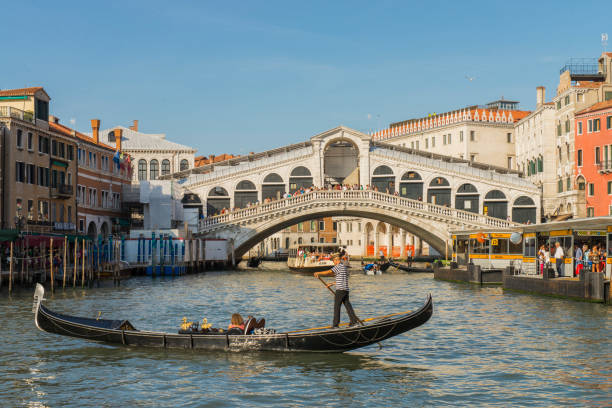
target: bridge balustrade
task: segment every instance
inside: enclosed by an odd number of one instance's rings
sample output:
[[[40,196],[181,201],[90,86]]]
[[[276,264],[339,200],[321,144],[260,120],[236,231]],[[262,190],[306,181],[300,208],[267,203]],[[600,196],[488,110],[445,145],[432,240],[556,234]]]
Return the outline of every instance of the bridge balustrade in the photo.
[[[406,198],[369,190],[348,190],[344,191],[315,191],[243,209],[235,210],[225,214],[205,218],[200,220],[199,225],[200,232],[213,228],[221,224],[231,224],[261,215],[273,213],[283,209],[298,207],[309,202],[324,201],[370,202],[387,204],[419,211],[439,216],[461,220],[470,223],[484,225],[497,228],[510,228],[516,225],[512,222],[467,211]]]

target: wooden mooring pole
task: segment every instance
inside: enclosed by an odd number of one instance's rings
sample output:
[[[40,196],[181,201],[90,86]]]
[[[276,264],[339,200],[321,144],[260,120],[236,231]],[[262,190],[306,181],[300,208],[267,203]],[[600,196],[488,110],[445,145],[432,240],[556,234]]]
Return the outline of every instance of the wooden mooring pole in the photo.
[[[51,288],[51,291],[53,294],[54,290],[54,282],[53,263],[53,238],[51,238],[50,241],[49,253],[50,265]]]
[[[63,287],[65,290],[66,283],[67,265],[67,237],[66,235],[64,239],[63,258]]]
[[[82,288],[84,288],[85,280],[85,239],[83,239],[82,242],[82,249],[81,254],[82,254],[81,258],[82,266]]]
[[[14,244],[11,240],[10,247],[10,255],[9,274],[9,295],[12,291],[12,277],[14,258],[13,260]]]

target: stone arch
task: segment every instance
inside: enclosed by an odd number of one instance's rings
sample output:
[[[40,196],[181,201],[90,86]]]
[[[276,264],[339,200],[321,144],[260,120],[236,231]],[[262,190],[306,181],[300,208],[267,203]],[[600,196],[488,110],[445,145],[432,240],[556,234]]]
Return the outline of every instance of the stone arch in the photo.
[[[457,190],[455,194],[455,208],[475,213],[479,213],[479,196],[477,188],[473,184],[469,183],[463,183]]]
[[[234,228],[230,233],[235,239],[235,255],[237,259],[258,243],[277,232],[300,222],[336,216],[364,218],[394,225],[427,243],[439,253],[445,253],[445,241],[448,235],[448,229],[441,223],[433,223],[428,219],[417,216],[404,216],[398,217],[397,212],[389,208],[382,209],[377,207],[345,207],[341,210],[325,207],[310,207],[306,213],[297,214],[289,212],[270,217],[256,228],[240,227],[241,231],[237,236]],[[224,233],[215,233],[214,237],[224,237]],[[366,229],[371,228],[366,225]],[[368,235],[366,230],[366,240]]]
[[[97,227],[95,223],[96,222],[91,221],[88,225],[87,232],[88,237],[89,237],[92,239],[97,239]]]
[[[512,208],[512,221],[522,223],[529,223],[533,224],[536,223],[536,218],[537,210],[536,205],[532,198],[527,196],[520,196],[514,200]]]
[[[180,171],[188,170],[189,168],[189,161],[186,159],[182,159],[180,162]]]
[[[418,172],[412,171],[408,171],[403,174],[400,181],[399,188],[399,196],[409,198],[415,200],[423,200],[423,180],[421,176]]]
[[[430,181],[427,194],[427,202],[450,207],[451,205],[451,189],[450,184],[446,178],[440,176],[436,176]]]
[[[229,209],[231,204],[229,195],[226,189],[222,187],[214,187],[209,191],[207,199],[207,216],[211,216],[220,213],[224,209]]]
[[[576,178],[576,183],[577,189],[580,191],[584,191],[586,194],[586,181],[585,177],[581,174],[579,174]]]
[[[395,190],[395,176],[393,170],[389,166],[385,165],[379,165],[373,170],[371,178],[371,185],[373,189],[376,189],[381,192],[387,192],[390,194],[394,194]]]
[[[376,229],[376,240],[378,244],[377,250],[374,256],[378,257],[382,255],[386,257],[389,255],[389,251],[387,239],[388,230],[386,224],[383,222],[378,222]]]
[[[258,200],[258,193],[255,184],[249,180],[241,180],[236,186],[234,193],[234,208],[245,208],[251,204],[255,204]]]
[[[504,220],[508,218],[508,201],[505,194],[500,190],[495,189],[489,191],[485,196],[483,206],[483,211],[486,215],[497,218],[504,219]]]
[[[341,138],[328,141],[323,149],[323,161],[324,183],[333,185],[342,184],[359,184],[359,149],[355,143],[349,139]]]
[[[289,181],[289,192],[292,194],[301,188],[310,188],[313,184],[313,180],[312,175],[310,171],[307,167],[301,165],[296,167],[291,171]]]
[[[283,178],[279,174],[275,173],[268,173],[264,178],[262,184],[262,194],[261,198],[262,202],[267,198],[281,199],[286,192]]]
[[[110,233],[108,224],[105,220],[105,222],[103,222],[100,228],[100,235],[102,236],[103,240],[107,240],[108,238],[109,233]]]

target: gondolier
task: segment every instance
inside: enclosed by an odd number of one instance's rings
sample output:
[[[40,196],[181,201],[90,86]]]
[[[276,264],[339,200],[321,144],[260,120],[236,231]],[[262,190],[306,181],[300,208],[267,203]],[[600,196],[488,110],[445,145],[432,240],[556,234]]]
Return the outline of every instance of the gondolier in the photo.
[[[341,304],[344,304],[346,310],[350,320],[349,326],[352,326],[358,323],[358,319],[353,309],[349,299],[349,289],[348,280],[350,276],[350,273],[346,267],[341,261],[340,257],[337,254],[333,259],[334,267],[327,271],[313,273],[315,277],[335,275],[335,282],[336,288],[334,306],[334,314],[332,326],[334,327],[338,327],[340,320],[340,312]],[[328,285],[329,288],[333,283]]]

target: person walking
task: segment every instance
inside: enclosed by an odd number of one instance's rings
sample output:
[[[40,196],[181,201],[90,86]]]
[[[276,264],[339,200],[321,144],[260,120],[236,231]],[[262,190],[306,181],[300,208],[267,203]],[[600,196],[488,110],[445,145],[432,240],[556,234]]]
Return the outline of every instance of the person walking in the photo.
[[[338,327],[340,320],[340,314],[341,304],[344,304],[345,308],[350,320],[350,327],[356,324],[360,321],[355,314],[349,299],[349,287],[348,282],[350,274],[345,264],[341,262],[340,256],[336,255],[333,258],[334,267],[327,271],[317,272],[313,274],[317,278],[324,276],[330,276],[335,275],[335,283],[336,287],[334,305],[333,321],[332,325],[334,328]],[[327,287],[334,285],[334,283],[328,283]]]
[[[558,240],[555,244],[555,248],[554,255],[558,277],[562,277],[562,269],[564,265],[564,255],[565,255],[562,247],[561,246],[559,241]]]

